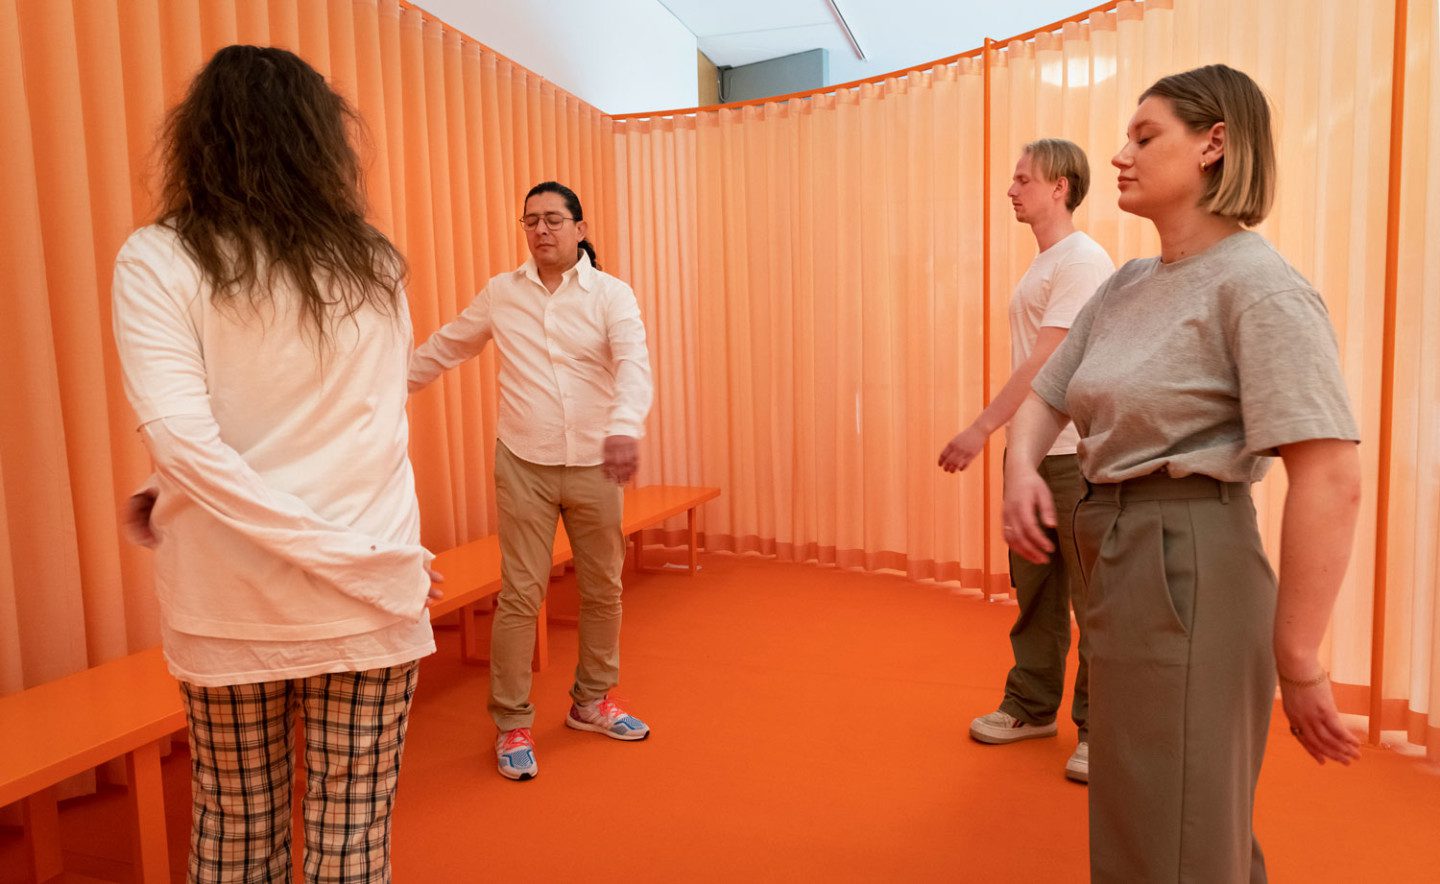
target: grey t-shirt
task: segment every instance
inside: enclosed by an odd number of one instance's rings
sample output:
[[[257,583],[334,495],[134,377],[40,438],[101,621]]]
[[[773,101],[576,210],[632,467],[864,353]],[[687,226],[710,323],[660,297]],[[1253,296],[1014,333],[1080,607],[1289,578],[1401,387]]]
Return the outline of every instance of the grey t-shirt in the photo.
[[[1313,287],[1263,238],[1249,231],[1231,235],[1198,255],[1163,265],[1157,257],[1130,261],[1114,274],[1078,315],[1068,335],[1034,380],[1033,388],[1048,404],[1070,416],[1082,437],[1077,451],[1084,476],[1094,483],[1113,483],[1164,470],[1174,477],[1200,473],[1223,481],[1253,482],[1265,476],[1278,446],[1317,438],[1360,439],[1339,368],[1336,340],[1323,301]]]

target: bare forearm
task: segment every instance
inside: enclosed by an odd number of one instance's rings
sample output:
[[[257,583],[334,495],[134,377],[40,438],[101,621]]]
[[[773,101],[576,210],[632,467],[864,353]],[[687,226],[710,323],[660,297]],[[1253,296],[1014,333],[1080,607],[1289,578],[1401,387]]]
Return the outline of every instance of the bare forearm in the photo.
[[[1360,499],[1360,473],[1354,444],[1321,439],[1325,447],[1297,462],[1290,456],[1285,457],[1290,484],[1285,503],[1281,543],[1279,585],[1274,638],[1277,667],[1282,675],[1297,680],[1311,679],[1319,668],[1318,653],[1350,558]]]
[[[1012,469],[1036,469],[1052,446],[1068,421],[1067,416],[1052,407],[1032,391],[1019,407],[1011,423],[1007,440],[1007,474]]]
[[[1032,366],[1027,364],[1021,366],[1009,379],[987,407],[977,416],[972,425],[987,437],[1011,421],[1030,393],[1031,383],[1038,372],[1040,365]]]
[[[1048,326],[1040,329],[1028,357],[1017,366],[1009,379],[992,401],[972,423],[972,427],[987,437],[1011,421],[1031,391],[1033,381],[1049,358],[1064,340],[1068,333],[1068,329]]]

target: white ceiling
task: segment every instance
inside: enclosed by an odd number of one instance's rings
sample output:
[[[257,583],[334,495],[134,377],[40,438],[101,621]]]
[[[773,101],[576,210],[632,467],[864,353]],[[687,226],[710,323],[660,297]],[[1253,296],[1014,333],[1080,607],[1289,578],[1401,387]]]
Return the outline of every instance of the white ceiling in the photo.
[[[657,0],[697,37],[700,50],[720,66],[735,66],[817,48],[829,49],[830,84],[875,76],[980,47],[985,37],[1004,39],[1093,7],[1099,0],[860,0],[834,0],[867,58],[859,60],[825,0]]]

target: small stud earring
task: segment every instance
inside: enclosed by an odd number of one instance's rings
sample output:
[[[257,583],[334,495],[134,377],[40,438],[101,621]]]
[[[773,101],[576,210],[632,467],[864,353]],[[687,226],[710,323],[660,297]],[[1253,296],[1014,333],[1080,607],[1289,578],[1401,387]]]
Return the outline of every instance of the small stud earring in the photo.
[[[1203,172],[1207,170],[1207,165],[1206,161],[1202,159],[1199,163],[1200,170]]]

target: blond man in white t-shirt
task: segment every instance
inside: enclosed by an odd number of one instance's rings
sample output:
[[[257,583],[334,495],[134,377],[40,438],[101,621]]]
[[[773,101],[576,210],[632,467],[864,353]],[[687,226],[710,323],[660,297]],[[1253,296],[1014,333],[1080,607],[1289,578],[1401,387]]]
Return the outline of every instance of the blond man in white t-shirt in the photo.
[[[1032,380],[1065,337],[1074,318],[1104,280],[1115,271],[1109,255],[1095,241],[1074,227],[1073,214],[1088,190],[1089,170],[1086,154],[1075,144],[1059,139],[1043,139],[1025,145],[1007,192],[1018,220],[1031,226],[1039,252],[1018,284],[1010,304],[1012,376],[994,399],[941,453],[939,463],[948,473],[964,469],[981,451],[989,435],[1009,422],[1029,392]],[[973,720],[969,734],[981,743],[1000,744],[1055,735],[1071,635],[1070,614],[1072,602],[1081,631],[1072,711],[1080,740],[1065,769],[1068,778],[1088,781],[1088,710],[1087,645],[1084,628],[1083,587],[1069,521],[1085,487],[1076,460],[1077,434],[1068,424],[1040,466],[1056,502],[1057,524],[1049,533],[1063,554],[1040,566],[1010,554],[1011,575],[1020,610],[1010,636],[1015,657],[999,709]]]

